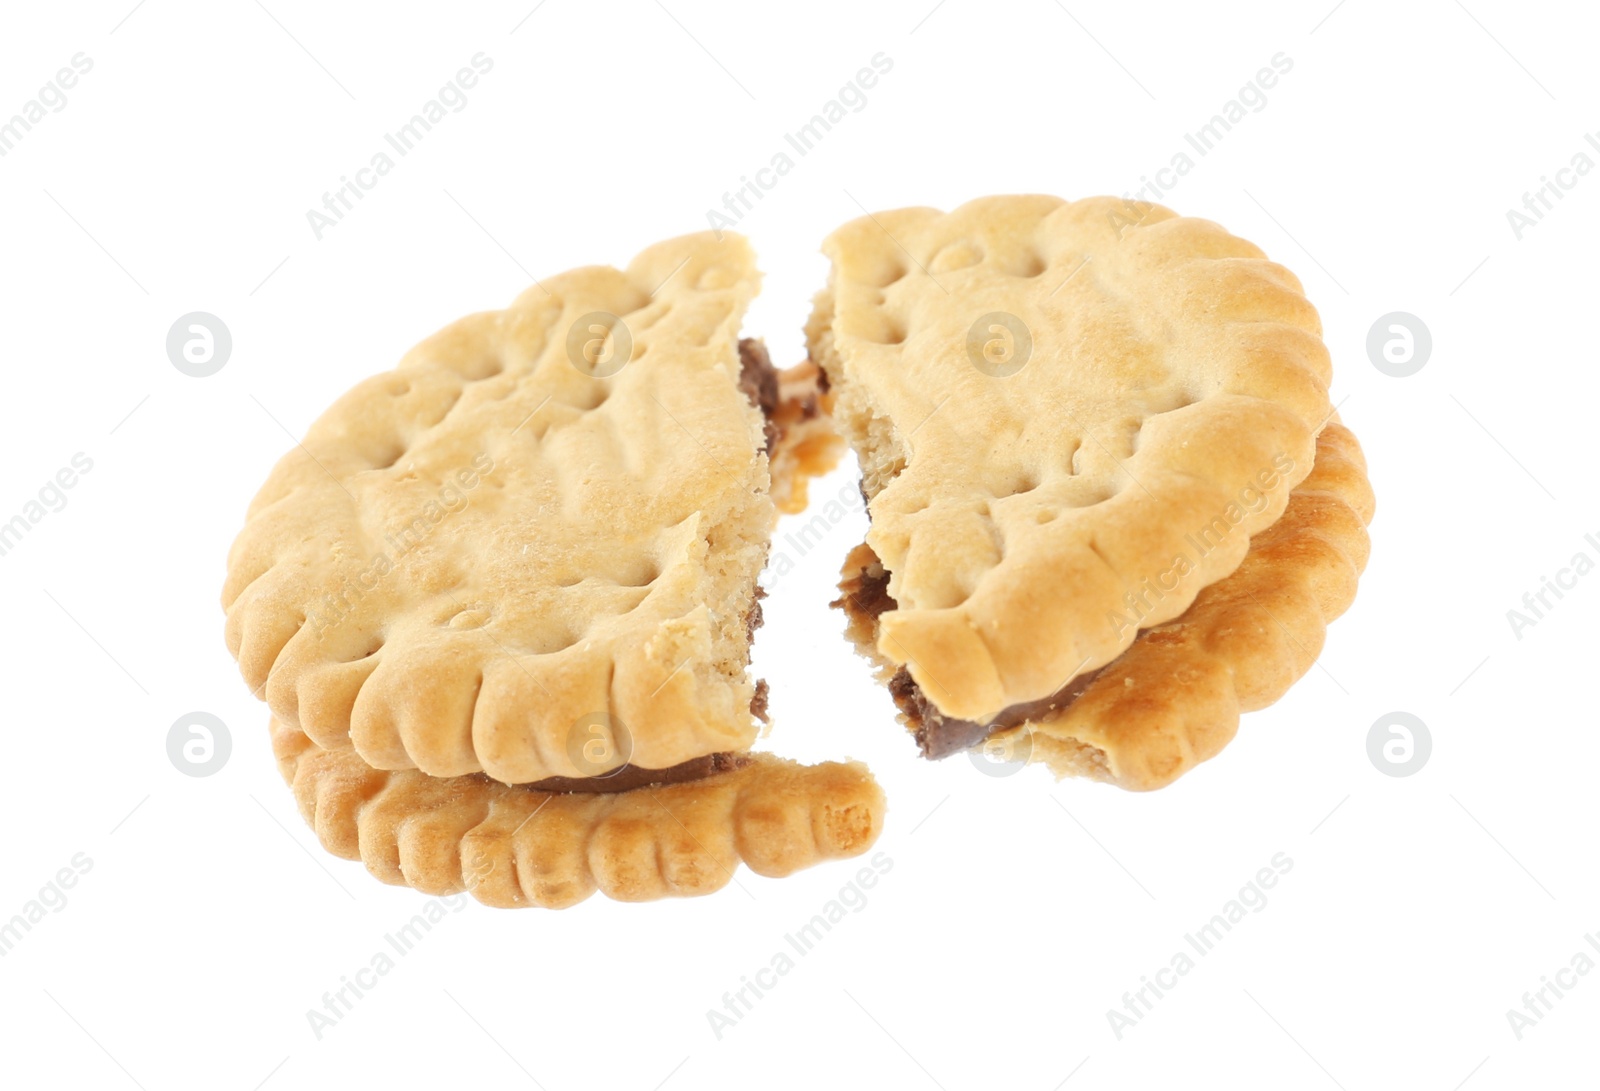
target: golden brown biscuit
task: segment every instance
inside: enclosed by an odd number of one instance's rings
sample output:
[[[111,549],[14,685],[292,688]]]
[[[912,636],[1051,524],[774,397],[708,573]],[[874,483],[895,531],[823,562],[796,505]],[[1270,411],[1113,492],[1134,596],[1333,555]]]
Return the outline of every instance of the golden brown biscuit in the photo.
[[[782,875],[824,859],[864,852],[882,828],[883,793],[860,764],[809,766],[746,752],[765,713],[766,687],[745,677],[761,592],[756,583],[776,516],[768,457],[780,463],[781,503],[803,502],[805,476],[825,468],[829,446],[816,435],[826,403],[814,366],[776,372],[760,342],[736,337],[758,277],[746,242],[705,233],[645,250],[627,269],[584,268],[542,282],[505,310],[466,317],[409,352],[396,370],[361,384],[334,405],[272,473],[232,551],[224,597],[228,642],[246,678],[271,704],[274,749],[307,819],[330,852],[362,860],[381,879],[439,895],[465,889],[492,906],[569,906],[597,890],[624,901],[707,893],[727,883],[741,860],[762,875]]]
[[[748,244],[739,236],[702,233],[651,246],[623,270],[592,266],[547,279],[506,309],[463,318],[410,351],[394,371],[366,380],[340,399],[275,467],[232,550],[224,595],[227,640],[250,687],[264,693],[275,715],[327,749],[351,747],[373,767],[453,776],[482,771],[509,784],[593,776],[625,763],[660,770],[713,753],[746,750],[757,734],[750,707],[761,698],[746,672],[757,585],[773,520],[763,415],[739,386],[738,324],[759,280]]]
[[[480,774],[438,779],[414,770],[374,770],[351,751],[323,751],[303,733],[272,718],[273,752],[306,820],[329,853],[361,861],[380,880],[436,895],[466,891],[491,906],[561,908],[582,901],[597,890],[616,900],[637,901],[712,893],[728,883],[740,861],[762,876],[782,876],[824,860],[859,855],[876,841],[886,809],[882,791],[859,762],[804,766],[765,754],[750,755],[739,767],[701,780],[606,794],[557,794],[504,785]]]
[[[1045,763],[1057,776],[1085,776],[1135,790],[1157,789],[1218,752],[1235,736],[1241,713],[1269,706],[1309,669],[1322,649],[1328,624],[1351,605],[1370,550],[1367,528],[1376,507],[1362,452],[1353,434],[1334,419],[1319,434],[1313,471],[1294,489],[1282,517],[1252,538],[1245,560],[1227,577],[1205,588],[1179,619],[1140,632],[1133,645],[1111,664],[1078,678],[1006,729],[975,725],[978,740],[1000,757]],[[856,553],[846,566],[844,605],[851,616],[851,634],[864,653],[872,654],[871,585],[861,582],[862,567],[871,565],[870,554]],[[927,732],[919,708],[902,694],[902,720],[915,731]],[[894,663],[879,659],[885,678],[895,673]]]
[[[919,208],[870,215],[839,228],[824,244],[834,269],[808,326],[808,344],[837,398],[835,413],[862,464],[872,526],[866,541],[886,570],[891,607],[877,624],[876,645],[947,716],[982,722],[1003,709],[1050,696],[1078,674],[1104,667],[1129,647],[1139,629],[1170,623],[1244,558],[1250,536],[1270,527],[1311,467],[1316,432],[1327,417],[1330,366],[1317,315],[1293,274],[1213,223],[1107,197],[1066,203],[1052,197],[1018,196],[976,200],[949,213]]]

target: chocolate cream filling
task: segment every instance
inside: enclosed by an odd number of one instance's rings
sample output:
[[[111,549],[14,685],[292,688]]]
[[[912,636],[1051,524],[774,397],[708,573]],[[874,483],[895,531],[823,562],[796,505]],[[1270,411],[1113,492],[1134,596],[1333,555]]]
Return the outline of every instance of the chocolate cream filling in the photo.
[[[763,343],[757,339],[745,338],[739,341],[738,347],[741,369],[737,385],[753,405],[762,412],[764,420],[766,453],[771,455],[780,436],[778,427],[773,419],[779,404],[779,384],[777,372]]]
[[[672,784],[701,779],[738,768],[750,762],[749,754],[719,751],[664,768],[649,768],[626,763],[606,773],[592,777],[553,777],[518,785],[532,790],[556,793],[617,793],[648,786]],[[757,339],[743,338],[738,345],[740,364],[739,388],[762,413],[765,423],[766,451],[770,455],[781,436],[781,430],[773,418],[780,404],[778,374],[763,343]],[[747,634],[752,638],[756,628],[762,624],[761,600],[766,592],[757,584],[753,589],[750,608],[746,616]],[[768,683],[758,679],[750,704],[751,713],[763,721],[767,720]]]
[[[1091,672],[1075,677],[1059,690],[1043,698],[1008,706],[984,723],[946,716],[926,694],[904,665],[899,666],[887,684],[892,697],[906,719],[924,758],[937,760],[974,747],[993,734],[1025,722],[1045,719],[1065,708],[1085,692],[1099,672]],[[879,616],[898,607],[888,592],[889,574],[875,557],[839,585],[845,595],[833,605],[842,605],[869,636],[875,646]]]
[[[719,752],[692,759],[663,769],[654,769],[624,764],[605,774],[588,778],[553,777],[519,786],[539,791],[557,793],[609,793],[622,792],[642,787],[671,784],[700,779],[741,767],[750,760],[746,753]]]

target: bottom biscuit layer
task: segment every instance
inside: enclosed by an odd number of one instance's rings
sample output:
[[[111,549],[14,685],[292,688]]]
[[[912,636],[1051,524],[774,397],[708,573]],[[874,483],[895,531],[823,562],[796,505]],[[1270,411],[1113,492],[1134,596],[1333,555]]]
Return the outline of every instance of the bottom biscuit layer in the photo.
[[[606,794],[559,794],[509,786],[478,775],[434,779],[416,770],[384,771],[367,766],[354,751],[325,751],[274,717],[270,725],[274,754],[306,820],[329,853],[362,861],[378,879],[438,896],[465,891],[489,906],[561,908],[578,903],[596,891],[623,902],[708,894],[729,883],[739,862],[764,876],[779,877],[828,859],[856,856],[870,848],[880,832],[886,807],[882,791],[861,763],[826,763],[809,767],[765,754],[751,754],[743,765],[694,781]]]

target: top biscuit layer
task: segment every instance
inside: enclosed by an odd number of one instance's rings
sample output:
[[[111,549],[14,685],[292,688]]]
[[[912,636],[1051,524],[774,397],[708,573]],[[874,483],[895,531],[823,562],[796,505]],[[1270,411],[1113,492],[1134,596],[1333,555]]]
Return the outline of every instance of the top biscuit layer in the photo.
[[[1317,315],[1293,274],[1215,224],[1132,201],[1018,196],[976,200],[947,214],[925,207],[881,213],[846,224],[824,243],[834,270],[807,329],[811,350],[837,392],[836,413],[861,458],[872,523],[867,540],[890,573],[889,593],[899,607],[883,616],[878,650],[910,671],[927,696],[947,715],[981,722],[1006,707],[1052,694],[1074,675],[1110,663],[1142,629],[1178,617],[1203,587],[1228,575],[1244,557],[1250,535],[1272,524],[1312,465],[1315,435],[1328,414],[1329,359]]]
[[[773,519],[762,417],[738,389],[737,331],[759,279],[744,239],[701,233],[652,246],[623,270],[590,266],[542,281],[507,309],[464,317],[411,350],[394,371],[368,379],[336,402],[271,472],[232,550],[224,595],[228,641],[250,686],[264,692],[275,715],[329,749],[353,746],[374,767],[449,776],[481,771],[507,783],[596,775],[625,762],[658,769],[713,752],[747,748],[756,736],[745,669],[753,591]]]

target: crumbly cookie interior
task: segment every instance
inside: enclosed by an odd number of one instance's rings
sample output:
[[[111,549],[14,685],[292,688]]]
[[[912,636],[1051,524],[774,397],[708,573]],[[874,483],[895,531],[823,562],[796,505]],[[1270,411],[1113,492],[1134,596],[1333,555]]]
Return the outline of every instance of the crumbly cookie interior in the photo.
[[[843,445],[826,420],[827,389],[820,370],[811,362],[780,372],[773,366],[763,341],[747,337],[738,341],[739,387],[762,417],[767,457],[772,465],[772,492],[804,507],[806,478],[830,469]],[[757,679],[752,686],[746,677],[755,629],[762,624],[759,575],[766,562],[772,526],[769,508],[753,503],[734,509],[707,534],[706,601],[724,604],[715,612],[721,620],[709,667],[724,674],[730,685],[749,690],[751,715],[767,721],[767,682]],[[686,782],[705,778],[743,765],[748,755],[727,751],[708,754],[660,770],[625,764],[594,777],[551,777],[520,786],[539,791],[609,793],[625,791],[643,786]]]
[[[810,358],[821,371],[832,394],[831,418],[856,454],[861,470],[861,492],[868,503],[906,467],[906,455],[893,421],[877,412],[864,388],[843,381],[844,369],[836,349],[832,328],[834,312],[832,283],[815,295],[812,314],[807,324],[807,339],[811,349]]]

